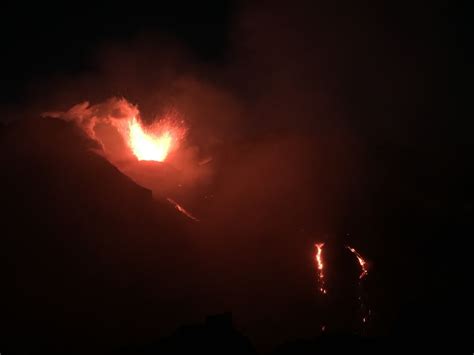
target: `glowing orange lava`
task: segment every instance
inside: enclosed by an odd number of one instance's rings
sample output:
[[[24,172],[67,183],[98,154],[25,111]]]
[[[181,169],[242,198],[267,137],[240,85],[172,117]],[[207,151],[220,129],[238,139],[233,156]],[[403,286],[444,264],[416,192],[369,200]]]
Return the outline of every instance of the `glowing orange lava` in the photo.
[[[368,274],[367,263],[357,251],[353,248],[349,246],[347,246],[347,250],[348,249],[356,256],[361,267],[362,272],[361,273],[359,277],[360,280]]]
[[[172,138],[169,132],[165,132],[160,136],[156,136],[151,133],[147,135],[134,116],[129,123],[129,144],[135,156],[140,160],[164,161],[170,149]]]
[[[173,125],[171,121],[164,119],[148,129],[145,129],[139,121],[133,116],[128,123],[129,136],[128,137],[128,144],[134,155],[141,161],[154,161],[163,162],[168,156],[171,151],[175,149],[179,141],[184,134],[184,129],[177,125]]]
[[[197,222],[201,221],[200,220],[194,216],[183,207],[171,198],[167,198],[168,202],[170,202],[176,209],[187,217]]]
[[[315,258],[318,271],[318,276],[320,285],[320,289],[319,289],[321,293],[326,294],[327,292],[325,288],[324,287],[324,265],[322,255],[322,251],[324,244],[325,243],[316,243],[315,246],[317,250],[316,252],[316,256]]]
[[[154,119],[152,124],[143,124],[138,107],[125,99],[113,97],[102,103],[92,105],[88,102],[83,102],[74,106],[66,112],[46,112],[41,115],[45,117],[51,117],[74,122],[92,139],[98,142],[102,152],[110,161],[117,162],[126,160],[130,157],[128,153],[133,154],[139,161],[153,161],[162,162],[169,158],[170,153],[178,149],[186,134],[187,129],[179,113],[171,108],[164,111],[162,116]],[[121,145],[114,142],[115,131],[120,135],[130,152],[123,150]]]

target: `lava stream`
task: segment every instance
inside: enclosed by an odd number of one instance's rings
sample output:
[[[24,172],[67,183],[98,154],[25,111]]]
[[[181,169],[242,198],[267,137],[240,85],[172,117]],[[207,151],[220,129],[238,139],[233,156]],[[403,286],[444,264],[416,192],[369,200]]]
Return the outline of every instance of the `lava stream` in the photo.
[[[367,263],[359,253],[353,248],[349,246],[347,246],[347,249],[351,251],[357,258],[362,270],[360,275],[359,278],[360,279],[364,278],[368,273],[367,264]]]
[[[183,207],[177,203],[177,202],[170,198],[167,198],[167,201],[171,203],[177,210],[189,218],[197,222],[200,222],[200,220],[194,216]]]
[[[319,289],[321,293],[325,294],[328,292],[327,291],[324,286],[324,265],[322,255],[322,251],[324,244],[325,243],[316,243],[315,246],[317,250],[316,251],[316,257],[315,257],[317,269],[318,269],[318,275],[320,287]]]

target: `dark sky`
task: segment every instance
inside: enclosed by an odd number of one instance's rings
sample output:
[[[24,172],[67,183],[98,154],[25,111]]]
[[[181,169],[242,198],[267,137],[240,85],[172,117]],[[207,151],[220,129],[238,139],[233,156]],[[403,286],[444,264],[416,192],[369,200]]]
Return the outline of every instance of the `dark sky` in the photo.
[[[144,32],[158,32],[184,42],[204,60],[219,60],[224,56],[228,40],[231,15],[231,4],[225,1],[213,3],[157,2],[153,5],[125,6],[107,4],[97,5],[76,4],[71,6],[52,4],[28,5],[28,9],[9,4],[3,5],[1,30],[2,50],[2,103],[9,103],[24,99],[25,88],[31,81],[42,80],[52,75],[79,73],[95,69],[90,66],[91,59],[100,46],[111,41],[123,41]]]

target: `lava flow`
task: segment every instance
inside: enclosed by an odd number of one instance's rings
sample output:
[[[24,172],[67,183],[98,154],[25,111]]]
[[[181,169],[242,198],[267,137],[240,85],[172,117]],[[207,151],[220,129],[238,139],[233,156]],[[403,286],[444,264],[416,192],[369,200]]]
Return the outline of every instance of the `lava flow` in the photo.
[[[171,203],[177,210],[189,218],[197,222],[201,221],[200,220],[194,216],[183,207],[177,203],[177,202],[170,198],[167,198],[167,201]]]
[[[368,273],[367,263],[361,255],[353,248],[349,246],[345,247],[352,252],[356,256],[358,261],[361,268],[361,273],[359,276],[360,282],[359,280],[360,293],[358,298],[360,303],[360,308],[362,315],[361,319],[363,326],[367,322],[371,314],[371,310],[369,309],[367,310],[367,305],[365,300],[364,293],[362,287],[362,279],[369,274]]]
[[[323,268],[324,270],[324,265],[322,257],[322,251],[324,244],[325,243],[316,243],[315,246],[317,250],[316,251],[316,257],[315,257],[317,269],[318,269],[318,275],[320,287],[319,289],[321,293],[326,294],[327,292],[324,286],[324,273]]]
[[[353,248],[349,246],[347,246],[347,249],[351,251],[357,258],[360,266],[361,268],[361,274],[359,275],[359,279],[361,279],[365,277],[368,274],[367,263],[357,251]]]

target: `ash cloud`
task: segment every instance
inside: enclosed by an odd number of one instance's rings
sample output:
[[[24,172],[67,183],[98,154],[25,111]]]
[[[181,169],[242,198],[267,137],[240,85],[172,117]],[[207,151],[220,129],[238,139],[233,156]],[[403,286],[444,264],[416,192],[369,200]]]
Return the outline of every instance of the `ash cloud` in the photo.
[[[98,136],[96,129],[101,125],[106,125],[115,126],[119,124],[118,121],[125,120],[131,117],[138,116],[139,112],[137,108],[124,99],[112,98],[103,103],[92,105],[87,101],[75,105],[65,112],[46,112],[42,114],[43,117],[48,118],[59,118],[69,122],[73,122],[91,138],[102,144],[102,140]]]

